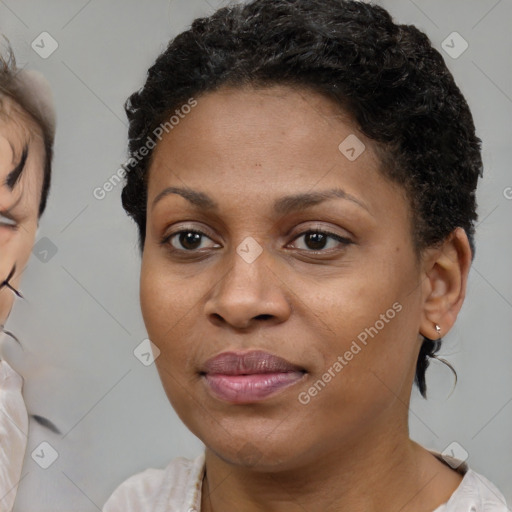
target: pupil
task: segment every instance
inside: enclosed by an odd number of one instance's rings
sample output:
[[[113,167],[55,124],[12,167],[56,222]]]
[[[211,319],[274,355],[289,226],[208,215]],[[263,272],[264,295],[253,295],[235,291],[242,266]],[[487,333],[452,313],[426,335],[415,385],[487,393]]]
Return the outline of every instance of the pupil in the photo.
[[[189,232],[185,232],[187,233],[182,233],[180,236],[180,242],[182,246],[188,249],[195,249],[197,245],[201,245],[200,244],[201,235],[199,233]]]
[[[321,249],[325,247],[326,237],[324,234],[320,233],[313,233],[306,235],[306,244],[309,248],[314,249]]]

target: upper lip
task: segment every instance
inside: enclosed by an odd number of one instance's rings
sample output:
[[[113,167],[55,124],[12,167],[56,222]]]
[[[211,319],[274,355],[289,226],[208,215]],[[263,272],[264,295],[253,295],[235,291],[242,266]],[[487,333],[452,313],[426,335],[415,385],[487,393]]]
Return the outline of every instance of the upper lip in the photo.
[[[245,353],[231,352],[224,352],[206,361],[204,365],[202,373],[213,374],[234,375],[294,372],[304,372],[304,369],[282,358],[264,351],[254,350]]]

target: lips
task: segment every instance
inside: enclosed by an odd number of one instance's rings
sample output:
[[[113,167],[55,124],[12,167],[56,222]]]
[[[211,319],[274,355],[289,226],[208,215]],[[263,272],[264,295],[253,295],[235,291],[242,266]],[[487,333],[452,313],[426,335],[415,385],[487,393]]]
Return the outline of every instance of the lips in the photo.
[[[204,368],[204,373],[213,374],[236,375],[242,375],[291,372],[303,370],[282,358],[263,351],[252,351],[246,353],[240,354],[233,352],[226,352],[206,361]]]
[[[251,351],[246,353],[226,352],[208,360],[205,364],[201,373],[206,383],[208,391],[216,398],[233,403],[248,403],[260,401],[302,380],[305,374],[304,369],[284,359],[269,353],[261,351]]]

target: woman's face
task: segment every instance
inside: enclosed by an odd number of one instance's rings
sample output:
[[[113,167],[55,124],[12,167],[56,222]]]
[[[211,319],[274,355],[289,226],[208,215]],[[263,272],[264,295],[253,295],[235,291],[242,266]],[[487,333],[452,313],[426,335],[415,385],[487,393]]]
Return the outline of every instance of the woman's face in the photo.
[[[44,146],[38,129],[32,126],[28,127],[15,106],[9,100],[3,99],[3,107],[8,115],[0,119],[0,282],[3,283],[15,266],[16,270],[9,283],[14,289],[18,289],[22,273],[30,256],[38,223],[38,214],[43,178],[44,154]],[[11,310],[15,295],[9,287],[4,285],[0,290],[0,324],[4,324]]]
[[[337,451],[369,436],[407,428],[407,408],[420,341],[419,332],[423,306],[422,273],[412,244],[409,206],[402,189],[382,177],[372,143],[356,130],[348,117],[335,116],[335,107],[321,95],[276,86],[268,89],[223,89],[203,96],[155,148],[148,183],[147,233],[143,254],[140,291],[142,310],[149,337],[161,352],[156,362],[167,396],[183,421],[207,446],[226,461],[266,468],[292,467]]]

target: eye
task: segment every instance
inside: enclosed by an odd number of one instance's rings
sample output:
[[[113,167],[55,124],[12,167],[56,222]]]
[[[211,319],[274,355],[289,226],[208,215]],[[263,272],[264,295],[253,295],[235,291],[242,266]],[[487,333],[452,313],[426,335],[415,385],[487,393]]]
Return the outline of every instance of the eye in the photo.
[[[193,252],[201,249],[222,247],[216,243],[207,235],[201,231],[193,229],[183,229],[167,235],[161,241],[161,245],[170,245],[173,250],[184,252]],[[303,238],[305,247],[298,247],[296,248],[310,252],[327,252],[331,249],[335,249],[341,245],[343,247],[352,243],[352,241],[335,233],[319,229],[309,230],[297,236],[294,241]]]
[[[6,216],[4,211],[4,213],[0,213],[0,226],[3,227],[7,227],[13,229],[17,228],[18,224],[17,223],[13,218],[9,217]]]
[[[175,249],[179,251],[184,251],[191,252],[200,249],[204,249],[203,242],[205,238],[213,242],[205,233],[197,230],[185,229],[169,234],[162,240],[162,244],[169,244]],[[214,243],[214,247],[220,247],[220,245]]]
[[[334,233],[320,229],[315,229],[313,230],[309,230],[301,234],[293,240],[298,240],[304,237],[304,243],[305,247],[298,247],[299,249],[308,251],[309,252],[320,251],[324,252],[327,249],[334,249],[341,244],[342,248],[343,247],[352,243],[352,241],[335,233]]]

